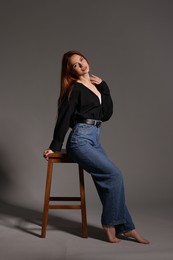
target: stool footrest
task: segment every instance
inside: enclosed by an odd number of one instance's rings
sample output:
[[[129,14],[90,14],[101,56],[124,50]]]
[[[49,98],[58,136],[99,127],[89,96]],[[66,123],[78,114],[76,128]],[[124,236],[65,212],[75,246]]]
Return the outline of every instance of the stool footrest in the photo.
[[[49,201],[81,201],[81,198],[79,197],[52,197],[52,195],[49,199]]]
[[[49,209],[81,209],[81,205],[49,205]]]

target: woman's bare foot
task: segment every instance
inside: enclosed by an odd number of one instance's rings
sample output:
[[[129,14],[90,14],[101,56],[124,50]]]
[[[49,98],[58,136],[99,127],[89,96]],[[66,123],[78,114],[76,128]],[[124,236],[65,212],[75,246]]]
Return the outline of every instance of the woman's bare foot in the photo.
[[[127,232],[122,233],[124,234],[124,236],[133,238],[138,242],[144,244],[149,244],[150,242],[142,237],[135,229],[133,230],[131,230]]]
[[[121,240],[116,237],[116,231],[114,226],[103,226],[103,228],[105,231],[107,235],[108,239],[109,242],[114,243],[119,243]]]

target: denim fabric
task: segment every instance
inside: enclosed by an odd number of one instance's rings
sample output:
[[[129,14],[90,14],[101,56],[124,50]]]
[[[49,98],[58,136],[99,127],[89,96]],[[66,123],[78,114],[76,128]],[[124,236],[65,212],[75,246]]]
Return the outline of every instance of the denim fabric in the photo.
[[[80,164],[82,168],[86,171],[91,174],[101,201],[103,206],[101,221],[102,225],[106,225],[110,226],[115,225],[116,227],[116,232],[120,233],[131,230],[135,228],[131,217],[125,203],[125,199],[123,179],[121,172],[113,162],[109,160],[102,147],[99,141],[100,129],[95,126],[83,123],[79,123],[75,125],[70,134],[67,143],[67,151],[73,160]]]

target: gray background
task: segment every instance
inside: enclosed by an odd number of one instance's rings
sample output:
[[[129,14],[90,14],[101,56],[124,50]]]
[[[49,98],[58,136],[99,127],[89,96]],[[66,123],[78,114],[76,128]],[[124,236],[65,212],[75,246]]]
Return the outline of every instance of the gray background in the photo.
[[[0,108],[0,200],[3,205],[12,206],[22,205],[29,209],[42,209],[47,163],[42,157],[43,150],[48,147],[51,141],[56,118],[56,105],[59,92],[60,68],[63,53],[72,49],[76,49],[84,53],[90,61],[91,73],[98,75],[106,81],[110,88],[114,102],[114,113],[110,121],[103,125],[101,137],[103,145],[109,156],[119,167],[123,171],[126,189],[127,202],[130,207],[139,207],[159,205],[171,205],[173,197],[172,190],[173,173],[172,157],[173,137],[172,139],[173,127],[172,115],[173,107],[172,97],[173,93],[172,83],[173,53],[172,49],[173,43],[173,1],[165,0],[123,0],[91,1],[75,0],[71,1],[39,0],[25,0],[1,1],[0,8],[0,69],[1,73],[0,82]],[[52,189],[55,193],[58,186],[60,194],[77,193],[77,178],[75,166],[64,166],[61,170],[60,178],[67,183],[59,186],[56,177]],[[85,174],[87,198],[87,207],[96,208],[101,206],[94,186],[89,175]]]
[[[42,203],[43,189],[45,179],[46,163],[42,157],[42,152],[51,143],[56,117],[56,106],[59,89],[61,59],[64,52],[73,49],[81,50],[90,60],[91,72],[105,79],[110,87],[114,104],[114,113],[110,121],[103,125],[101,138],[104,147],[112,160],[117,164],[124,174],[128,201],[137,203],[168,202],[172,200],[172,177],[173,167],[172,163],[173,127],[172,117],[173,105],[172,99],[173,91],[172,84],[173,50],[173,34],[172,1],[87,1],[37,1],[1,1],[0,15],[1,33],[1,73],[0,82],[1,90],[0,101],[1,107],[0,114],[1,128],[0,133],[1,200],[9,199],[19,203]],[[88,182],[87,186],[89,205],[94,204],[97,199],[97,195],[93,195],[95,189],[92,185],[92,181],[86,176]]]

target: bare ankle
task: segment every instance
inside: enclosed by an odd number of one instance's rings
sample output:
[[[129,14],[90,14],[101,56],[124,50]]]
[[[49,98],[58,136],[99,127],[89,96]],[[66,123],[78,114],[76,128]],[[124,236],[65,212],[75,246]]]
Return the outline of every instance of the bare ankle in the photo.
[[[105,231],[107,235],[108,241],[112,243],[119,243],[121,240],[116,237],[116,231],[115,226],[103,226],[103,228]]]

